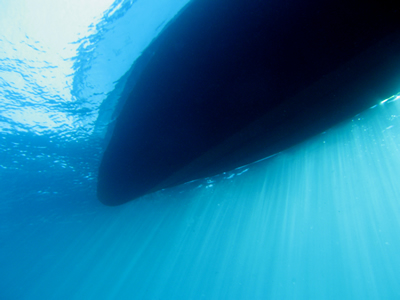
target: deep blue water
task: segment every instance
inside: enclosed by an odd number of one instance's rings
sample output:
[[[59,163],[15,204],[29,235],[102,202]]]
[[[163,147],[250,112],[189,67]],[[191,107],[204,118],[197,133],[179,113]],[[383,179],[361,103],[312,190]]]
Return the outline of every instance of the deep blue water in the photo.
[[[0,299],[325,299],[400,299],[400,186],[397,181],[400,171],[400,103],[395,96],[377,100],[376,106],[299,145],[262,161],[237,170],[156,193],[119,207],[105,207],[96,200],[95,191],[97,170],[108,139],[107,128],[113,124],[113,115],[132,65],[141,52],[186,3],[186,1],[157,0],[151,1],[104,1],[103,7],[98,2],[42,1],[35,3],[16,0],[0,2]]]

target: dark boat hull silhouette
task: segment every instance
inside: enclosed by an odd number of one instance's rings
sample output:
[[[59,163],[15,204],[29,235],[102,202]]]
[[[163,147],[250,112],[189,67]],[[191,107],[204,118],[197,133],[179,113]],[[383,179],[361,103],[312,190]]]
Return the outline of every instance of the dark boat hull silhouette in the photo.
[[[283,150],[312,136],[400,91],[400,12],[397,4],[389,4],[384,1],[319,1],[195,0],[168,26],[143,54],[147,61],[141,64],[140,72],[119,116],[99,170],[97,194],[100,201],[107,205],[118,205],[152,192],[196,179],[210,176],[242,166]]]

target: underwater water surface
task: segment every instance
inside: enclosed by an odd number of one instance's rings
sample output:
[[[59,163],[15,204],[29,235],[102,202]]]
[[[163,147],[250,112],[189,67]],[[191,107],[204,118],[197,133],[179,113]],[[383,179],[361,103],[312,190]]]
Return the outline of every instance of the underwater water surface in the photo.
[[[99,203],[95,196],[96,175],[108,138],[107,134],[132,65],[143,50],[182,9],[187,1],[75,1],[18,1],[0,2],[0,167],[0,299],[328,299],[400,299],[400,184],[400,102],[397,95],[388,95],[388,99],[377,99],[376,106],[296,146],[258,162],[211,178],[202,179],[152,194],[118,207],[106,207]]]

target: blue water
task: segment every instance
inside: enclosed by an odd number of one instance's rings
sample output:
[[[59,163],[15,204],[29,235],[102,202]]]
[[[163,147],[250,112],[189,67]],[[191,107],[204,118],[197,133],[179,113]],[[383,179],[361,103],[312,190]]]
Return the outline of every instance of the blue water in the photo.
[[[398,180],[400,171],[400,102],[396,96],[377,100],[376,106],[297,146],[262,161],[237,170],[156,193],[119,207],[103,207],[95,197],[96,176],[102,153],[107,145],[107,129],[114,121],[113,117],[133,63],[151,41],[184,6],[187,1],[158,0],[116,1],[42,1],[8,0],[0,3],[0,299],[347,299],[400,299],[400,186]]]

